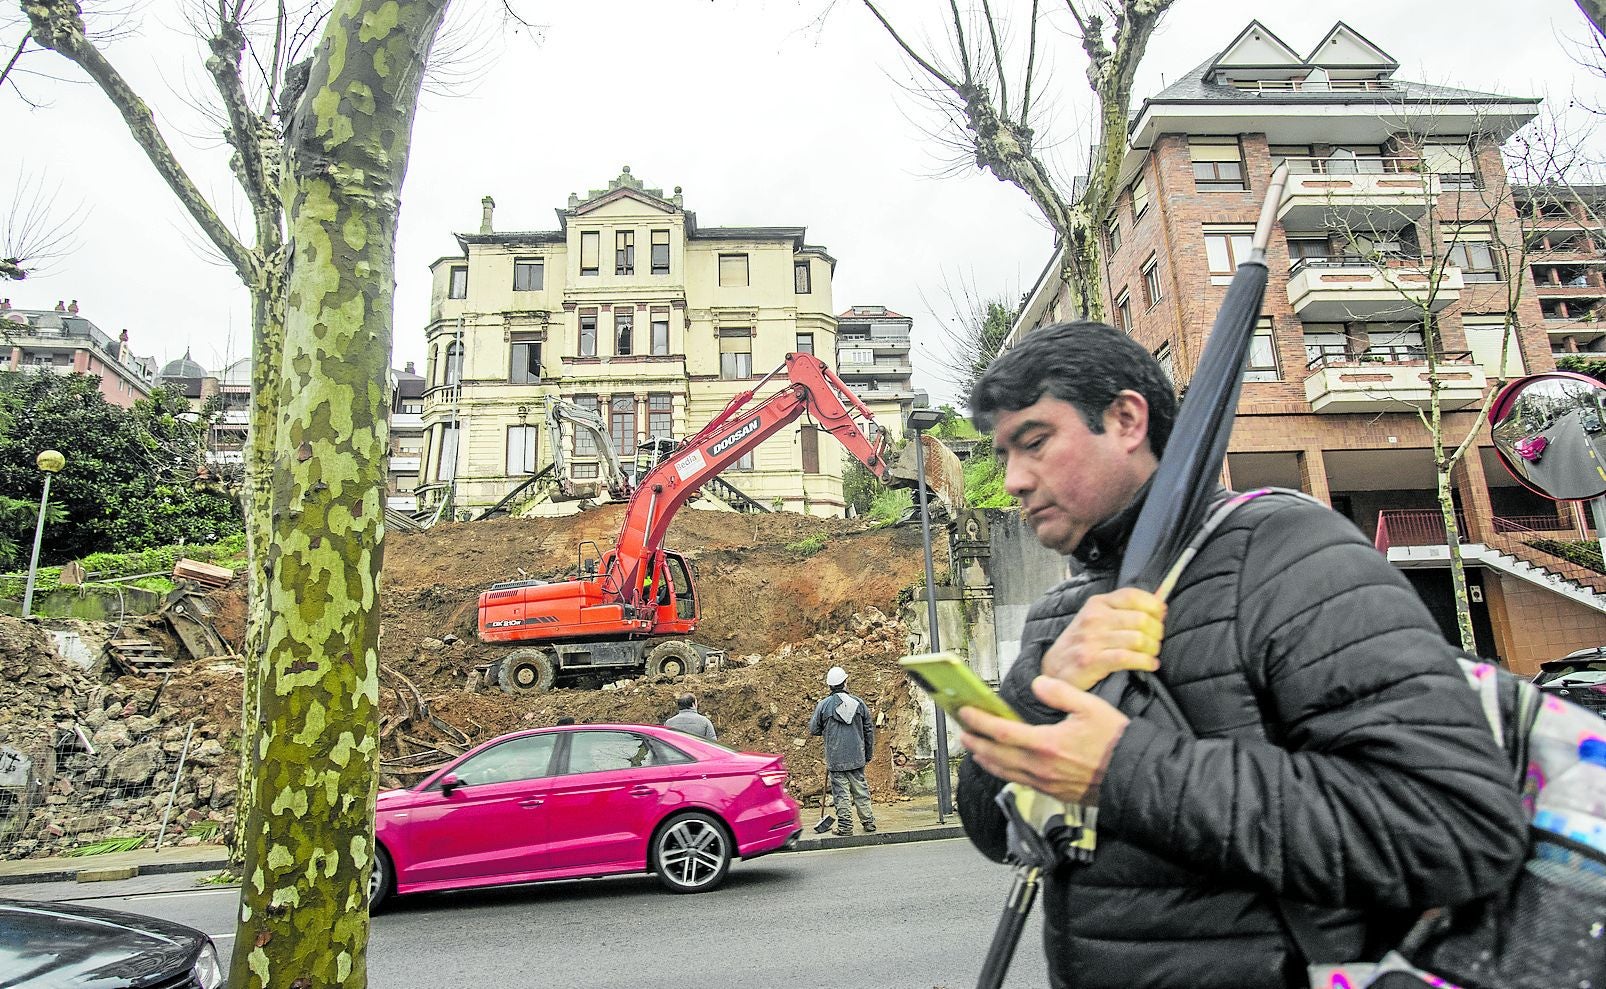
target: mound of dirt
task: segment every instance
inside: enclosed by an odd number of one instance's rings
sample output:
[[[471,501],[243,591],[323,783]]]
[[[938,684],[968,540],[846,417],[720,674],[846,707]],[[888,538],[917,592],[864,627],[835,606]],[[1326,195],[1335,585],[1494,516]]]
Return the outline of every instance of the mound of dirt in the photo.
[[[788,788],[798,799],[816,798],[827,790],[821,739],[808,735],[808,723],[817,702],[828,692],[823,679],[830,666],[841,665],[851,673],[847,688],[867,703],[877,724],[877,743],[866,773],[875,800],[895,800],[914,759],[916,712],[911,686],[896,661],[908,651],[908,629],[872,608],[848,620],[841,631],[813,636],[729,668],[681,678],[640,678],[616,689],[555,691],[521,694],[452,692],[427,699],[431,712],[478,743],[506,732],[550,725],[566,715],[581,723],[660,724],[676,710],[675,696],[688,691],[699,697],[699,709],[714,722],[721,743],[739,750],[784,755],[790,774]],[[439,764],[461,741],[414,716],[403,731],[394,732],[396,758],[386,760],[386,785],[408,785]],[[416,762],[415,752],[439,745],[441,756],[397,771],[396,760]],[[382,699],[388,715],[411,705],[398,689]]]
[[[667,544],[691,558],[697,573],[702,619],[696,640],[739,656],[768,653],[785,644],[846,627],[853,615],[871,608],[896,614],[900,592],[922,578],[920,532],[913,527],[871,529],[865,522],[780,513],[751,515],[683,509],[670,527]],[[422,533],[387,535],[382,584],[383,630],[379,649],[384,662],[406,672],[426,692],[464,686],[474,667],[499,657],[504,647],[483,645],[475,640],[477,595],[496,581],[522,578],[561,579],[575,570],[578,548],[584,540],[611,547],[623,515],[623,506],[607,506],[567,518],[499,519],[436,526]],[[823,547],[812,553],[788,548],[824,536]],[[437,646],[450,635],[458,641],[443,650]]]

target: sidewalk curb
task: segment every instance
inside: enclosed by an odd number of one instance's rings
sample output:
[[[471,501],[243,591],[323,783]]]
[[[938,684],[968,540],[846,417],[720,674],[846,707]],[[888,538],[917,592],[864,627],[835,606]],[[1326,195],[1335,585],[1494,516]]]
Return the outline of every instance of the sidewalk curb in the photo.
[[[792,847],[779,850],[787,852],[803,852],[834,849],[865,847],[957,838],[966,836],[963,827],[958,825],[946,825],[907,831],[893,831],[847,836],[828,836],[815,839],[802,839]]]
[[[0,875],[0,886],[55,882],[78,882],[80,873],[92,873],[101,870],[87,863],[84,867],[69,869],[58,869],[22,874]],[[216,860],[205,860],[146,864],[138,866],[136,875],[143,876],[174,874],[192,872],[214,872],[224,870],[228,865],[226,857],[221,857]]]

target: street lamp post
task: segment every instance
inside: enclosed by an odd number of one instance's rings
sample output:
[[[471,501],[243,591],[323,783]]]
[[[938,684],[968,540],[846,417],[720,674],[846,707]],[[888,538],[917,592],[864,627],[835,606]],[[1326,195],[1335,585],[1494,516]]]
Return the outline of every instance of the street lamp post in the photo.
[[[44,475],[43,487],[29,567],[26,580],[24,599],[22,607],[22,618],[30,617],[38,561],[39,557],[52,477],[65,467],[65,456],[52,448],[41,452],[36,459],[36,465]]]
[[[941,651],[937,612],[930,519],[925,481],[925,461],[923,449],[923,433],[941,423],[940,413],[929,409],[915,409],[908,416],[907,428],[915,434],[917,494],[921,519],[930,652]],[[946,816],[952,813],[946,717],[941,705],[934,705],[937,769],[938,823],[944,823]]]

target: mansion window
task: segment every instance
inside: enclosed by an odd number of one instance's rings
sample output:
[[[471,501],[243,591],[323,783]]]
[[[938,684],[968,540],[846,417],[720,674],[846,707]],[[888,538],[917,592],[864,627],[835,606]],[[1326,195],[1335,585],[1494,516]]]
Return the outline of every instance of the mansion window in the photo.
[[[634,231],[626,230],[616,231],[615,270],[615,275],[634,275]]]
[[[536,259],[515,259],[514,267],[513,291],[517,292],[540,291],[544,286],[544,264],[542,260]]]
[[[670,353],[669,332],[669,311],[665,309],[652,309],[650,316],[650,353],[654,356],[666,356]]]
[[[615,348],[614,353],[619,356],[628,356],[634,353],[633,344],[633,324],[634,314],[632,309],[628,307],[619,307],[614,309],[615,339]]]
[[[811,274],[809,261],[801,261],[794,264],[794,284],[796,294],[811,294]]]
[[[455,266],[450,269],[448,299],[465,299],[467,294],[468,270],[467,266]]]
[[[585,231],[580,234],[580,276],[594,276],[599,274],[600,268],[600,231]]]
[[[752,337],[747,329],[720,330],[719,342],[720,350],[720,378],[728,380],[752,378]]]
[[[579,315],[579,324],[578,357],[597,357],[597,349],[598,314],[596,310],[580,310]]]
[[[514,383],[530,384],[538,383],[541,377],[541,339],[538,337],[515,335],[510,348],[510,363],[509,382]]]
[[[650,232],[651,242],[651,275],[666,275],[670,273],[669,230],[654,230]]]
[[[720,287],[746,287],[749,283],[749,277],[748,254],[720,254],[719,259],[718,279]]]

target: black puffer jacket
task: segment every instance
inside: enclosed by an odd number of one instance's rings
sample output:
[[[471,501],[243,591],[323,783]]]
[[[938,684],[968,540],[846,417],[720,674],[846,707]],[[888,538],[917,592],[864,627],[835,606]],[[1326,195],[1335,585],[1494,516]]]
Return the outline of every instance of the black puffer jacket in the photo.
[[[1266,989],[1306,985],[1300,962],[1273,904],[1279,896],[1319,931],[1327,962],[1374,956],[1397,940],[1423,908],[1472,900],[1508,883],[1522,856],[1526,823],[1502,756],[1449,647],[1414,591],[1348,521],[1322,506],[1289,495],[1271,495],[1240,507],[1197,555],[1170,600],[1159,672],[1193,729],[1169,726],[1142,686],[1130,687],[1120,706],[1133,719],[1117,746],[1101,790],[1098,852],[1091,866],[1063,869],[1044,885],[1045,941],[1053,985],[1078,989]],[[1001,693],[1034,724],[1063,718],[1029,691],[1044,652],[1090,595],[1111,590],[1137,504],[1092,531],[1076,551],[1087,570],[1049,592],[1028,614],[1020,655],[1006,677]],[[1005,851],[1003,819],[992,799],[1003,784],[967,759],[960,768],[959,808],[970,837],[985,855],[1000,861]]]

